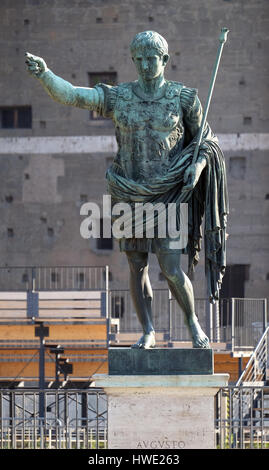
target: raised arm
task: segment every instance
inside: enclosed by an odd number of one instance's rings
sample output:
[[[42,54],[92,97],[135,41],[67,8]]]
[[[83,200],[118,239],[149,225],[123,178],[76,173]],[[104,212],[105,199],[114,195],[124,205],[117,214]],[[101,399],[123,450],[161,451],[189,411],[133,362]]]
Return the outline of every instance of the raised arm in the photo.
[[[26,63],[30,74],[38,79],[48,94],[56,101],[62,104],[74,106],[85,109],[95,109],[97,112],[102,106],[102,101],[105,99],[100,88],[98,92],[95,88],[79,87],[74,86],[69,82],[54,74],[47,66],[45,60],[30,53],[26,53]]]

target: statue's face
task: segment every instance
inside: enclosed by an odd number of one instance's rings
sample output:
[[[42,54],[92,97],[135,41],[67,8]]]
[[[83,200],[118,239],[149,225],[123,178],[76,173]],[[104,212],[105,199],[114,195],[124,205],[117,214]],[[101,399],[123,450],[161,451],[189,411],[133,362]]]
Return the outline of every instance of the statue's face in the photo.
[[[164,70],[170,56],[166,55],[161,55],[156,49],[152,48],[145,48],[140,50],[138,49],[134,54],[132,58],[137,70],[138,74],[145,80],[151,80],[155,78],[164,73]]]

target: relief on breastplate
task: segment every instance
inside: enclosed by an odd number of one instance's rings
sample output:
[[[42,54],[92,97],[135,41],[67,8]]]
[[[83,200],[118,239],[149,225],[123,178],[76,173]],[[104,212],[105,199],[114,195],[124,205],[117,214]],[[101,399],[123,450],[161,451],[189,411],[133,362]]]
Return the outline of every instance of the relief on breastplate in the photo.
[[[172,149],[178,144],[183,141],[184,131],[182,120],[182,111],[179,96],[169,93],[170,89],[166,90],[166,94],[161,98],[157,100],[146,100],[135,95],[132,91],[131,84],[128,84],[122,94],[119,93],[114,114],[114,119],[116,126],[116,135],[119,147],[118,160],[121,160],[121,165],[127,174],[134,179],[145,180],[152,176],[163,174],[169,165],[169,155]]]
[[[174,94],[172,94],[169,87],[163,97],[158,99],[142,98],[136,95],[132,90],[132,83],[120,86],[114,112],[114,123],[124,131],[144,128],[146,125],[156,130],[170,132],[182,118],[182,111],[179,96],[178,89],[174,89]]]

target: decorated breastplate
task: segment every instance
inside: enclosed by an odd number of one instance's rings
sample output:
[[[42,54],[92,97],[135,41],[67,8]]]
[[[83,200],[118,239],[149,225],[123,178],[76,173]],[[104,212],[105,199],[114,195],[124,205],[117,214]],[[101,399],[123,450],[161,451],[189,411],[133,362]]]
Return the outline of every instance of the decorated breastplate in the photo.
[[[125,174],[129,177],[137,181],[144,182],[155,176],[164,174],[168,168],[174,151],[182,148],[184,135],[183,116],[180,100],[181,84],[174,82],[167,82],[163,93],[160,98],[154,99],[144,96],[137,86],[137,82],[133,82],[120,85],[114,110],[114,120],[119,151],[116,158],[116,162],[120,165]]]

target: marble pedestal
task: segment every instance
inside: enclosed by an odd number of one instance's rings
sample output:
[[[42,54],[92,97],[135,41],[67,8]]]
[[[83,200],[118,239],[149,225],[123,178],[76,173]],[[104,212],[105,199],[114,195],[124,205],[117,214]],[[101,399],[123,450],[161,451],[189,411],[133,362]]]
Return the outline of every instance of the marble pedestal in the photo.
[[[129,365],[126,376],[121,366],[121,375],[116,375],[113,367],[115,356],[110,362],[113,374],[94,374],[95,386],[104,388],[108,398],[108,449],[215,449],[214,397],[220,388],[228,384],[229,374],[198,373],[197,368],[195,374],[188,373],[186,366],[182,374],[176,374],[173,367],[161,374],[149,361],[153,370],[147,374],[144,366],[142,374],[131,375]],[[138,350],[140,361],[142,352],[148,360],[147,351]],[[186,357],[182,350],[178,350],[178,357]],[[126,352],[126,358],[130,357],[134,353]],[[194,357],[191,351],[189,356]]]

